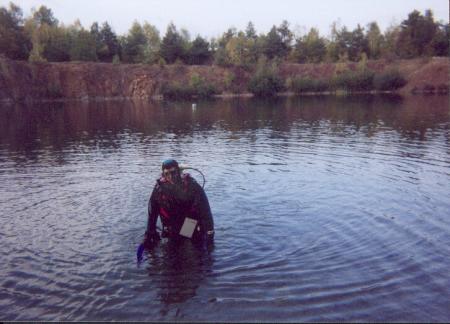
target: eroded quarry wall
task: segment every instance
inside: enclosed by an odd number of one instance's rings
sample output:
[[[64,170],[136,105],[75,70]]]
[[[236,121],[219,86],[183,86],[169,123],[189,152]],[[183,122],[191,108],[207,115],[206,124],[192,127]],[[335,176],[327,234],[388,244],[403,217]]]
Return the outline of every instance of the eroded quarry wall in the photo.
[[[120,98],[147,99],[160,97],[163,84],[176,82],[183,84],[187,84],[194,74],[199,76],[216,87],[220,93],[225,94],[247,93],[247,85],[252,73],[244,69],[235,67],[227,68],[216,66],[156,65],[93,63],[72,62],[68,63],[30,63],[19,61],[15,61],[0,57],[0,101],[17,101],[59,99],[97,99]],[[400,89],[400,93],[407,95],[415,88],[419,90],[428,84],[436,87],[449,84],[450,58],[435,57],[426,59],[401,60],[392,62],[378,61],[368,62],[368,67],[376,72],[381,72],[387,69],[396,68],[404,75],[408,82],[404,88]],[[280,66],[280,73],[283,78],[298,76],[325,79],[332,78],[337,68],[337,64],[295,64],[285,63]],[[345,69],[354,69],[358,67],[357,62],[345,65]]]

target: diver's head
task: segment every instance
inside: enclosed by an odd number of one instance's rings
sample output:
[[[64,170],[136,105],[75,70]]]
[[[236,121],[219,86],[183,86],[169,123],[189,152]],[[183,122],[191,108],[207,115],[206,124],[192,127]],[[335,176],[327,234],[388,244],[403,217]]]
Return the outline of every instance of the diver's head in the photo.
[[[172,183],[181,183],[181,171],[180,169],[177,161],[173,159],[167,159],[169,160],[165,160],[162,164],[162,174],[165,179]]]

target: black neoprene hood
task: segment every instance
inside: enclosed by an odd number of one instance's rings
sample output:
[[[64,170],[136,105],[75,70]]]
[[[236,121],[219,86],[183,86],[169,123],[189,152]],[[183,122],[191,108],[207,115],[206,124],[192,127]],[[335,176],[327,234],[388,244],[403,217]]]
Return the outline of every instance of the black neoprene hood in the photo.
[[[178,162],[176,160],[172,159],[168,159],[166,160],[162,163],[162,167],[163,171],[165,169],[169,169],[173,167],[179,168]]]

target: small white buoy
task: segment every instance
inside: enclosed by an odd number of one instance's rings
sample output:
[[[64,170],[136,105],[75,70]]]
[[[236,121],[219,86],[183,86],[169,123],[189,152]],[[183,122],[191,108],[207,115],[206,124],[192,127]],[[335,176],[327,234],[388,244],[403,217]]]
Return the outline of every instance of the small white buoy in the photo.
[[[192,105],[192,109],[195,110],[197,105],[198,104],[194,103]]]

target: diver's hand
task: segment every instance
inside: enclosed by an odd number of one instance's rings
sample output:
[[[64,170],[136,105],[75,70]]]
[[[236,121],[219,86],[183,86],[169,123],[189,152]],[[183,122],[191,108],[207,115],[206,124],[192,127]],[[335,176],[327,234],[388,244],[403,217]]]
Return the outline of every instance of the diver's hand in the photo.
[[[152,246],[156,244],[157,242],[161,240],[160,237],[159,233],[157,231],[154,231],[150,232],[146,232],[145,234],[145,238],[143,244],[148,247],[148,246]]]
[[[209,230],[211,231],[207,231],[206,236],[208,242],[212,242],[214,239],[214,234],[215,234],[214,230]]]

